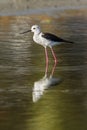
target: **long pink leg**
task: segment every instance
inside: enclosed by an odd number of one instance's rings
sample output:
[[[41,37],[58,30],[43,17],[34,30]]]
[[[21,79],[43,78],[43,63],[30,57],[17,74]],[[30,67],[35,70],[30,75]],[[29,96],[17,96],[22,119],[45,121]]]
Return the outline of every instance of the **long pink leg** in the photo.
[[[55,62],[53,68],[52,69],[51,76],[53,76],[57,63],[58,62]]]
[[[49,47],[51,48],[51,51],[55,61],[55,63],[57,63],[57,59],[55,54],[52,48],[53,47]]]
[[[48,55],[47,48],[45,48],[45,52],[46,58],[46,63],[48,63]]]
[[[47,74],[48,70],[48,55],[47,48],[45,48],[45,52],[46,60],[46,69],[45,73]]]

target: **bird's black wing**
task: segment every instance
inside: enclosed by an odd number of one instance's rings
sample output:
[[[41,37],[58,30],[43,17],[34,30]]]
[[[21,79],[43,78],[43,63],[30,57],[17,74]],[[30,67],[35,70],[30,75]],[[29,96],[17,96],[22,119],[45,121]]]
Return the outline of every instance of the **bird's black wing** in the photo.
[[[73,43],[73,42],[66,40],[65,40],[61,38],[56,36],[56,35],[49,33],[44,33],[43,32],[42,37],[47,39],[51,41],[58,42],[62,42]]]

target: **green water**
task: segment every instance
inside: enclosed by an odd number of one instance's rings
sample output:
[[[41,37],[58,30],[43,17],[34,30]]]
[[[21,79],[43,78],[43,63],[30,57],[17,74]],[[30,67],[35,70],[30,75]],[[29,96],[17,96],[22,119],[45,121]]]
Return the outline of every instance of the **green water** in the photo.
[[[75,12],[71,11],[59,16],[54,17],[45,15],[29,16],[0,17],[0,130],[87,130],[87,28],[87,20],[86,13],[83,15],[81,11]],[[53,47],[58,59],[58,62],[54,69],[54,63],[52,55],[48,47],[49,57],[49,63],[47,77],[45,77],[45,59],[44,48],[34,43],[32,39],[32,34],[20,35],[20,32],[29,29],[32,24],[39,24],[42,28],[42,30],[54,33],[59,36],[68,40],[74,41],[74,44],[64,44],[59,46]],[[53,68],[54,70],[53,75],[52,75]]]

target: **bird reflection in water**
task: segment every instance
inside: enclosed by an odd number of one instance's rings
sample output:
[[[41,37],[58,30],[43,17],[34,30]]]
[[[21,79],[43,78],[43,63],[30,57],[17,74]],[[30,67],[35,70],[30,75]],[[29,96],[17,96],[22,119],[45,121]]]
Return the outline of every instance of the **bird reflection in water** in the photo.
[[[47,63],[46,66],[45,75],[39,80],[35,82],[34,81],[33,93],[32,91],[33,102],[37,102],[42,96],[43,95],[45,90],[51,88],[49,87],[57,85],[61,82],[61,78],[57,78],[53,77],[53,73],[54,74],[57,63],[55,63],[49,76],[48,73],[48,67]]]

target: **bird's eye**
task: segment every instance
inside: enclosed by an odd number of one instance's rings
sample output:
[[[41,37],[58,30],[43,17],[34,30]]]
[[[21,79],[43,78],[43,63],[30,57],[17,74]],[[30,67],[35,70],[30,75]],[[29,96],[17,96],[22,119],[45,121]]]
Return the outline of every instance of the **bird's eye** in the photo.
[[[33,29],[35,29],[34,27]]]

